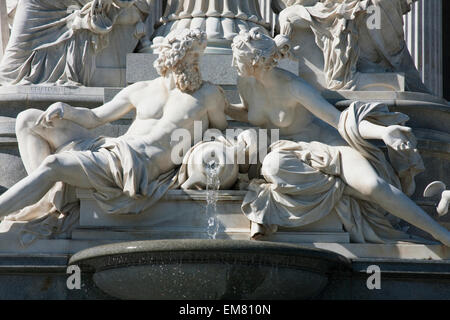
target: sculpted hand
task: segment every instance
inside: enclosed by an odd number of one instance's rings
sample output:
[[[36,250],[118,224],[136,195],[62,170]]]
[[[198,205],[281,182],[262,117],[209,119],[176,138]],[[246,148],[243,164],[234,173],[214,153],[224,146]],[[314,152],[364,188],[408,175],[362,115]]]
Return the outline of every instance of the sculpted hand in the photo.
[[[109,11],[111,6],[112,6],[112,0],[94,0],[92,6],[92,12],[93,16],[100,15],[101,15],[104,13]]]
[[[52,120],[56,118],[61,119],[65,118],[64,117],[64,109],[66,105],[66,104],[59,102],[58,102],[49,106],[47,110],[39,117],[35,124],[37,126],[42,126],[48,128],[52,127]]]
[[[393,126],[386,127],[384,132],[382,138],[386,145],[392,148],[397,151],[403,151],[415,148],[416,146],[416,140],[412,132],[412,129],[408,127],[397,125],[391,125]]]
[[[92,4],[91,13],[91,30],[95,33],[101,34],[105,34],[111,31],[114,23],[113,20],[109,17],[109,13],[111,8],[113,4],[113,0],[94,0]]]
[[[239,163],[241,172],[247,172],[250,164],[256,164],[258,157],[258,138],[257,133],[253,130],[246,130],[239,135],[236,142],[237,154],[245,154],[245,163]]]

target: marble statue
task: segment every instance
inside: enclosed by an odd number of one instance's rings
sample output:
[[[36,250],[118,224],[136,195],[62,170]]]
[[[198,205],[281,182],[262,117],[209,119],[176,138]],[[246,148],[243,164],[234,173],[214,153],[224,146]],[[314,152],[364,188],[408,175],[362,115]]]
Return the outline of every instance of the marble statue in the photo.
[[[186,29],[169,35],[162,44],[155,66],[161,77],[150,81],[139,82],[124,89],[111,101],[95,109],[77,108],[61,103],[52,104],[45,112],[29,109],[19,114],[16,124],[16,131],[22,160],[29,175],[0,196],[0,216],[15,213],[4,219],[10,221],[36,221],[25,225],[31,232],[50,235],[61,232],[72,223],[76,216],[68,214],[78,204],[72,188],[95,189],[94,197],[104,211],[109,214],[136,214],[151,206],[163,196],[167,190],[176,185],[176,165],[172,160],[172,150],[182,144],[185,149],[192,146],[192,140],[172,141],[172,133],[179,129],[185,129],[192,134],[195,122],[202,122],[201,134],[209,127],[223,130],[228,126],[224,110],[226,103],[223,91],[214,85],[202,81],[199,69],[199,58],[206,46],[206,36],[204,32]],[[93,136],[91,129],[121,118],[132,110],[136,111],[136,117],[126,133],[118,138],[100,137]],[[32,230],[33,226],[40,231]]]
[[[154,19],[152,12],[153,0],[64,0],[60,1],[42,0],[22,0],[17,4],[11,36],[4,55],[0,65],[0,84],[6,85],[23,84],[45,84],[98,86],[99,83],[104,84],[104,74],[100,73],[102,65],[106,68],[122,66],[125,62],[126,54],[134,51],[139,44],[148,45],[150,36],[153,32]]]
[[[409,239],[408,235],[394,228],[397,217],[427,232],[446,245],[450,247],[450,232],[433,219],[408,197],[415,189],[414,176],[423,170],[423,162],[416,148],[416,141],[410,128],[403,126],[409,117],[400,113],[391,113],[384,104],[355,102],[342,113],[323,98],[320,93],[296,75],[276,67],[277,61],[289,55],[290,45],[286,36],[280,35],[273,39],[254,29],[243,33],[233,39],[233,63],[239,73],[238,88],[243,103],[227,107],[227,114],[239,121],[245,121],[262,128],[279,128],[281,139],[270,146],[270,152],[263,160],[261,171],[262,179],[253,180],[242,206],[243,213],[252,221],[252,234],[253,238],[276,231],[277,226],[290,227],[299,227],[318,221],[333,211],[337,213],[353,242],[385,243],[392,240]],[[389,149],[389,162],[381,151],[367,140],[381,139]]]
[[[278,1],[280,9],[285,7],[280,14],[280,28],[281,32],[291,37],[295,45],[300,45],[297,55],[299,59],[307,58],[323,73],[325,89],[336,90],[353,90],[357,88],[359,77],[364,73],[405,73],[406,88],[408,91],[429,92],[421,79],[406,45],[403,27],[403,15],[411,10],[411,5],[415,0],[304,0],[302,1]],[[323,61],[319,63],[314,55],[323,53]],[[305,37],[304,29],[315,35],[310,38]]]
[[[170,31],[187,28],[199,28],[207,33],[208,43],[208,47],[212,47],[224,49],[229,49],[232,40],[241,30],[249,30],[256,27],[262,32],[268,33],[270,29],[270,24],[263,19],[258,0],[168,0],[165,11],[160,21],[162,25],[156,29],[153,41],[155,43],[160,42]]]
[[[443,216],[447,214],[449,210],[450,202],[450,190],[446,190],[446,184],[441,181],[435,181],[427,186],[427,187],[424,191],[424,197],[428,197],[439,196],[441,197],[436,209],[436,210],[439,215],[439,216]]]

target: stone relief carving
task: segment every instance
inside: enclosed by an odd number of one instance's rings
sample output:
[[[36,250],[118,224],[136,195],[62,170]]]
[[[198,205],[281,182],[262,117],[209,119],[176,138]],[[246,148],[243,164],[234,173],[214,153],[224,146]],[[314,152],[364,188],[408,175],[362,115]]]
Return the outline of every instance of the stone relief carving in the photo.
[[[79,85],[94,86],[107,84],[105,74],[101,72],[104,65],[106,70],[110,67],[123,67],[125,63],[126,53],[133,52],[140,41],[147,44],[150,36],[153,32],[153,19],[152,12],[153,0],[68,0],[60,1],[36,0],[25,0],[19,2],[15,11],[15,17],[10,39],[0,66],[0,76],[1,84],[38,84]],[[119,85],[117,82],[109,85]],[[44,16],[41,11],[47,12]]]
[[[202,121],[202,134],[209,126],[223,130],[228,126],[224,111],[226,101],[221,89],[211,84],[202,82],[199,71],[198,60],[206,46],[206,34],[197,30],[182,30],[170,35],[162,42],[159,58],[154,65],[162,77],[154,80],[136,83],[124,89],[110,102],[95,109],[75,108],[63,103],[52,104],[45,112],[33,109],[27,110],[18,115],[16,128],[21,156],[29,175],[0,196],[0,216],[16,213],[5,218],[6,221],[34,221],[26,225],[25,235],[34,239],[64,232],[77,220],[78,202],[73,187],[95,189],[94,197],[104,211],[110,214],[138,213],[151,206],[163,196],[167,190],[177,186],[176,165],[172,162],[171,151],[181,144],[184,148],[192,146],[192,141],[182,140],[175,144],[171,140],[172,133],[178,129],[194,130],[194,121]],[[117,138],[94,137],[90,129],[120,118],[135,108],[137,116],[125,134]]]
[[[334,0],[316,1],[278,1],[278,9],[285,8],[280,14],[280,31],[292,37],[294,46],[299,44],[300,48],[296,55],[299,59],[306,59],[319,70],[312,70],[320,79],[316,80],[324,88],[332,90],[351,90],[358,89],[358,82],[363,74],[369,73],[405,73],[406,89],[410,91],[425,92],[429,91],[422,82],[404,40],[403,21],[403,15],[410,11],[412,0],[348,0],[342,1]],[[323,59],[316,59],[322,54]]]
[[[216,0],[186,1],[171,0],[167,1],[152,0],[65,0],[60,2],[27,0],[20,2],[14,12],[16,22],[3,60],[0,66],[0,83],[5,85],[24,84],[46,84],[100,86],[124,86],[124,80],[117,81],[117,69],[125,67],[126,54],[136,50],[140,52],[153,52],[151,39],[156,44],[160,43],[170,32],[187,28],[198,28],[207,33],[209,46],[222,50],[230,50],[229,46],[233,37],[243,30],[259,27],[261,32],[269,32],[270,26],[262,17],[258,0],[239,1],[235,0],[220,1]],[[40,12],[52,10],[52,14],[43,16]],[[159,11],[164,4],[165,9],[160,18]],[[158,28],[154,34],[155,23]]]
[[[42,0],[38,1],[22,1],[17,9],[17,21],[0,68],[0,82],[4,84],[55,84],[97,86],[121,86],[125,85],[124,73],[118,70],[125,67],[126,54],[137,50],[141,52],[153,52],[152,43],[158,44],[172,31],[187,28],[199,28],[207,33],[209,52],[229,52],[231,40],[240,32],[256,27],[263,33],[269,33],[272,27],[262,16],[259,0],[212,0],[186,1],[172,0],[161,2],[157,0],[67,0],[58,3]],[[404,88],[401,74],[405,74],[406,89],[410,91],[429,92],[421,80],[406,46],[404,39],[402,16],[410,10],[411,0],[354,0],[338,1],[300,0],[296,1],[274,0],[272,6],[280,15],[280,32],[290,34],[295,47],[298,43],[301,49],[294,54],[299,60],[307,62],[302,73],[305,80],[319,88],[334,90],[395,90]],[[382,28],[367,28],[367,22],[373,17],[372,8],[377,8]],[[38,12],[51,8],[54,14],[43,17]],[[158,9],[163,5],[164,10],[160,19]],[[155,22],[157,27],[154,33]]]
[[[247,121],[256,126],[280,129],[281,140],[270,146],[271,152],[263,160],[261,171],[262,179],[252,181],[242,207],[243,211],[255,225],[252,229],[252,236],[256,237],[275,231],[278,226],[289,227],[302,226],[321,219],[335,210],[354,242],[369,242],[382,243],[390,240],[409,239],[407,235],[394,228],[387,212],[426,231],[446,245],[450,245],[450,232],[435,221],[408,197],[415,189],[414,176],[425,168],[416,148],[416,141],[410,128],[403,126],[409,117],[400,113],[391,113],[385,105],[377,103],[354,103],[342,113],[324,99],[318,92],[296,75],[275,67],[276,63],[289,52],[289,45],[284,36],[277,36],[274,40],[256,30],[240,34],[233,41],[233,60],[240,76],[238,83],[242,104],[229,106],[226,113],[240,121]],[[389,162],[379,149],[366,140],[379,139],[385,143],[389,152]]]
[[[209,47],[229,48],[231,41],[240,31],[258,27],[262,33],[270,31],[270,25],[262,18],[259,0],[190,0],[186,1],[178,0],[168,0],[165,11],[161,19],[162,25],[156,29],[154,43],[158,42],[173,30],[188,28],[199,28],[207,33]]]

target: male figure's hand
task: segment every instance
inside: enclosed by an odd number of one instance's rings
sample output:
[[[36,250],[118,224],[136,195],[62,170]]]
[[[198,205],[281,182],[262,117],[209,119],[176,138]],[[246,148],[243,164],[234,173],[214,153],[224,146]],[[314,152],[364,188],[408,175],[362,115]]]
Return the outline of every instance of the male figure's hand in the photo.
[[[42,126],[48,128],[53,127],[52,121],[57,118],[60,119],[64,119],[64,109],[67,105],[67,104],[60,102],[56,102],[48,107],[48,108],[37,120],[35,124],[37,126]]]

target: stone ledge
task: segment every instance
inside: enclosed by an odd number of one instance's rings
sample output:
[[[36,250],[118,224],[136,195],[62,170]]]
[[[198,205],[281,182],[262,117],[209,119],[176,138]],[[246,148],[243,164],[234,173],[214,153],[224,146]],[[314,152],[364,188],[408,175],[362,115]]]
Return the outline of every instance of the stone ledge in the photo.
[[[92,195],[92,190],[86,189],[77,189],[77,195],[80,200],[80,222],[79,227],[72,235],[73,239],[84,240],[102,239],[107,240],[130,240],[137,239],[148,240],[171,239],[207,239],[206,191],[171,190],[156,204],[138,215],[132,214],[111,215],[103,212]],[[246,240],[250,239],[250,222],[241,210],[241,205],[247,191],[229,191],[223,190],[218,192],[218,201],[216,207],[216,215],[218,222],[218,228],[217,239]],[[320,221],[303,227],[293,228],[281,228],[276,234],[263,238],[268,241],[295,243],[323,241],[329,242],[346,243],[350,241],[348,233],[344,232],[340,219],[335,214],[331,214]]]
[[[58,101],[65,102],[71,105],[79,107],[87,107],[92,108],[103,104],[104,88],[86,87],[60,86],[54,86],[34,85],[24,86],[6,86],[0,87],[0,108],[2,112],[2,116],[16,116],[17,113],[28,108],[46,109],[51,104]]]
[[[176,229],[162,230],[153,228],[144,230],[126,230],[77,229],[72,234],[72,239],[77,240],[95,240],[124,241],[147,240],[155,240],[176,239],[180,240],[187,239],[209,239],[204,228],[189,228],[189,230]],[[277,232],[276,234],[260,239],[265,242],[274,242],[298,244],[301,243],[311,243],[319,239],[322,241],[338,243],[347,243],[350,241],[348,233],[342,232]],[[217,233],[216,239],[227,240],[250,240],[250,235],[249,228],[245,229],[235,229],[230,228]]]
[[[429,245],[400,242],[393,244],[367,244],[345,243],[330,243],[317,242],[313,243],[295,243],[302,246],[326,250],[337,253],[355,262],[364,263],[368,261],[381,262],[387,260],[400,263],[405,262],[426,262],[435,261],[436,263],[443,262],[449,267],[450,259],[450,248],[440,245]],[[123,240],[68,240],[70,239],[40,240],[25,248],[21,246],[18,241],[14,241],[10,237],[6,242],[0,234],[0,260],[4,257],[13,255],[14,257],[35,255],[71,255],[82,250],[93,247],[108,244],[123,242]]]
[[[428,277],[433,276],[450,278],[450,260],[422,260],[406,259],[398,260],[400,259],[372,258],[360,258],[352,260],[352,267],[353,271],[367,275],[367,268],[372,265],[378,265],[382,271],[383,276],[389,276],[394,277],[399,275],[406,276],[418,276],[425,275]]]
[[[340,254],[352,260],[364,258],[371,259],[385,259],[408,260],[433,260],[440,261],[445,260],[450,261],[450,248],[437,244],[430,245],[406,243],[407,242],[398,242],[394,244],[357,244],[353,243],[349,244],[319,243],[307,244],[302,244],[309,247],[327,250]]]

